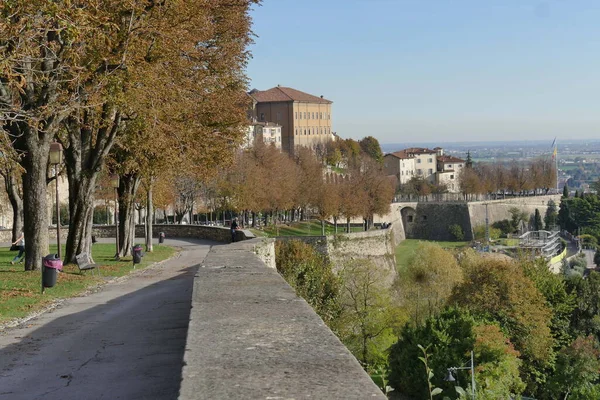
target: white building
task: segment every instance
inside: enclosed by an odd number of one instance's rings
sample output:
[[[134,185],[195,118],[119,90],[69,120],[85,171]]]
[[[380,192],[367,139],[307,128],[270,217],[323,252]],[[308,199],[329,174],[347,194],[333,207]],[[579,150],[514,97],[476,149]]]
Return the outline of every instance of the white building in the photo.
[[[262,140],[267,145],[273,144],[280,150],[282,146],[282,126],[275,123],[269,122],[254,121],[248,128],[246,132],[246,136],[242,148],[250,148],[256,140]]]
[[[396,152],[384,155],[384,167],[388,175],[394,175],[397,179],[398,184],[402,185],[405,184],[414,177],[420,177],[432,184],[445,184],[450,192],[459,192],[458,176],[465,164],[464,160],[454,157],[444,155],[443,149],[439,147],[433,149],[412,147]]]

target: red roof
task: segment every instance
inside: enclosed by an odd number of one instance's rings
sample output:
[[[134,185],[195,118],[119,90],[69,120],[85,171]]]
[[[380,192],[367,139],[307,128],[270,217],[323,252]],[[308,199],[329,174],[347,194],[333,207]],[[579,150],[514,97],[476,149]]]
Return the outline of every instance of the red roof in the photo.
[[[303,92],[292,88],[278,86],[264,91],[254,90],[249,93],[250,96],[254,98],[258,102],[291,102],[289,101],[327,104],[331,104],[332,101]]]
[[[438,156],[437,160],[445,163],[448,162],[455,162],[453,163],[460,162],[465,162],[465,160],[453,156],[449,156],[443,155],[445,156]]]
[[[434,150],[433,150],[426,148],[420,148],[412,147],[414,148],[409,148],[399,151],[390,154],[398,158],[403,159],[414,158],[415,155],[422,154],[434,154],[438,153]]]

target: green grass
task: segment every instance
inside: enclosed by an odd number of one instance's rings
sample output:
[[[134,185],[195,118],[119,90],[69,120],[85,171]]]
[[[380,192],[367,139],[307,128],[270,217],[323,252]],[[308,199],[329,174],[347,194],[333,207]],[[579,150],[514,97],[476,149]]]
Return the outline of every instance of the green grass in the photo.
[[[109,278],[122,276],[128,274],[132,269],[132,257],[127,257],[119,261],[114,261],[115,248],[114,244],[107,244],[95,243],[92,249],[92,254],[95,262],[100,265],[101,277],[91,274],[91,270],[81,274],[76,265],[72,264],[64,266],[63,272],[58,274],[57,284],[52,288],[47,288],[44,294],[41,294],[41,271],[24,271],[23,264],[10,265],[10,261],[18,252],[10,252],[8,248],[0,248],[0,322],[5,322],[11,319],[24,317],[29,314],[38,310],[58,299],[73,297],[81,293],[91,286],[104,282]],[[144,268],[153,263],[169,258],[175,251],[173,247],[154,245],[152,253],[146,253],[142,259],[142,263],[137,265],[136,269]],[[56,252],[56,245],[50,245],[50,252]]]
[[[415,252],[420,241],[421,242],[425,240],[413,239],[406,239],[397,246],[395,250],[396,262],[396,266],[398,270],[402,268],[406,268],[410,259]],[[456,248],[465,247],[470,242],[460,242],[438,241],[429,241],[439,245],[443,248],[449,249]]]
[[[261,229],[249,229],[257,236],[265,236],[269,237],[284,236],[321,236],[321,225],[320,221],[306,221],[304,222],[299,222],[287,224],[270,225]],[[327,224],[325,226],[325,235],[331,235],[335,234],[334,226]],[[338,233],[345,233],[346,225],[338,223]],[[359,232],[363,231],[362,227],[355,226],[351,226],[351,232]]]

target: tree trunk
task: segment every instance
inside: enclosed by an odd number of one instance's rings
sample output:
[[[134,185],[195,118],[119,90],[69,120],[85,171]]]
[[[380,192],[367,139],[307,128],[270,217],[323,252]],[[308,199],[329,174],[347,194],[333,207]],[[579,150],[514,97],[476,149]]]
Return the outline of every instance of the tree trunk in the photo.
[[[47,168],[51,135],[38,132],[32,132],[32,128],[26,127],[25,140],[25,156],[21,159],[21,164],[26,172],[23,176],[23,200],[25,251],[25,270],[36,270],[41,268],[42,258],[48,254],[48,232],[49,220],[47,198],[47,192],[48,172]]]
[[[325,222],[322,218],[321,220],[321,235],[324,236],[325,236]]]
[[[252,227],[255,228],[256,228],[256,212],[252,211],[251,213],[252,217]]]
[[[122,257],[131,255],[131,249],[134,243],[135,237],[135,195],[140,183],[139,177],[135,174],[127,174],[120,177],[118,190],[119,196],[119,243],[118,256]]]
[[[347,218],[346,229],[346,233],[350,233],[350,218]]]
[[[146,202],[147,214],[145,222],[145,246],[147,252],[153,252],[153,240],[152,242],[153,234],[153,222],[154,222],[152,217],[154,213],[153,202],[153,186],[154,178],[150,178],[146,194]]]
[[[13,214],[12,237],[11,242],[15,242],[23,230],[23,200],[20,194],[14,169],[11,169],[1,174],[4,178],[6,192],[12,208]]]
[[[93,199],[97,178],[101,170],[107,155],[114,143],[121,121],[121,116],[114,106],[104,104],[100,116],[102,124],[95,124],[93,119],[98,118],[92,111],[85,110],[77,117],[69,118],[66,125],[68,133],[68,143],[63,143],[65,160],[69,185],[69,208],[71,219],[66,245],[65,259],[68,263],[75,261],[76,255],[85,252],[91,257],[91,240],[94,204]]]

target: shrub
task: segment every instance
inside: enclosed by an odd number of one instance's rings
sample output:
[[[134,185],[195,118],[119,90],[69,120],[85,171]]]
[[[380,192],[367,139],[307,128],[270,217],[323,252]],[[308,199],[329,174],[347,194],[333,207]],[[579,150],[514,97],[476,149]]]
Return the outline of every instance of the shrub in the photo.
[[[328,325],[338,317],[340,308],[339,303],[340,283],[333,271],[330,261],[324,256],[318,253],[313,247],[298,240],[293,240],[285,242],[277,242],[275,247],[276,253],[276,266],[278,271],[295,290],[298,295],[306,300]]]
[[[464,234],[463,230],[461,226],[457,224],[453,224],[448,227],[448,229],[455,241],[463,241],[464,239]]]
[[[503,235],[506,235],[514,232],[516,228],[514,226],[510,220],[506,219],[505,220],[497,221],[492,224],[492,227],[500,230]]]

